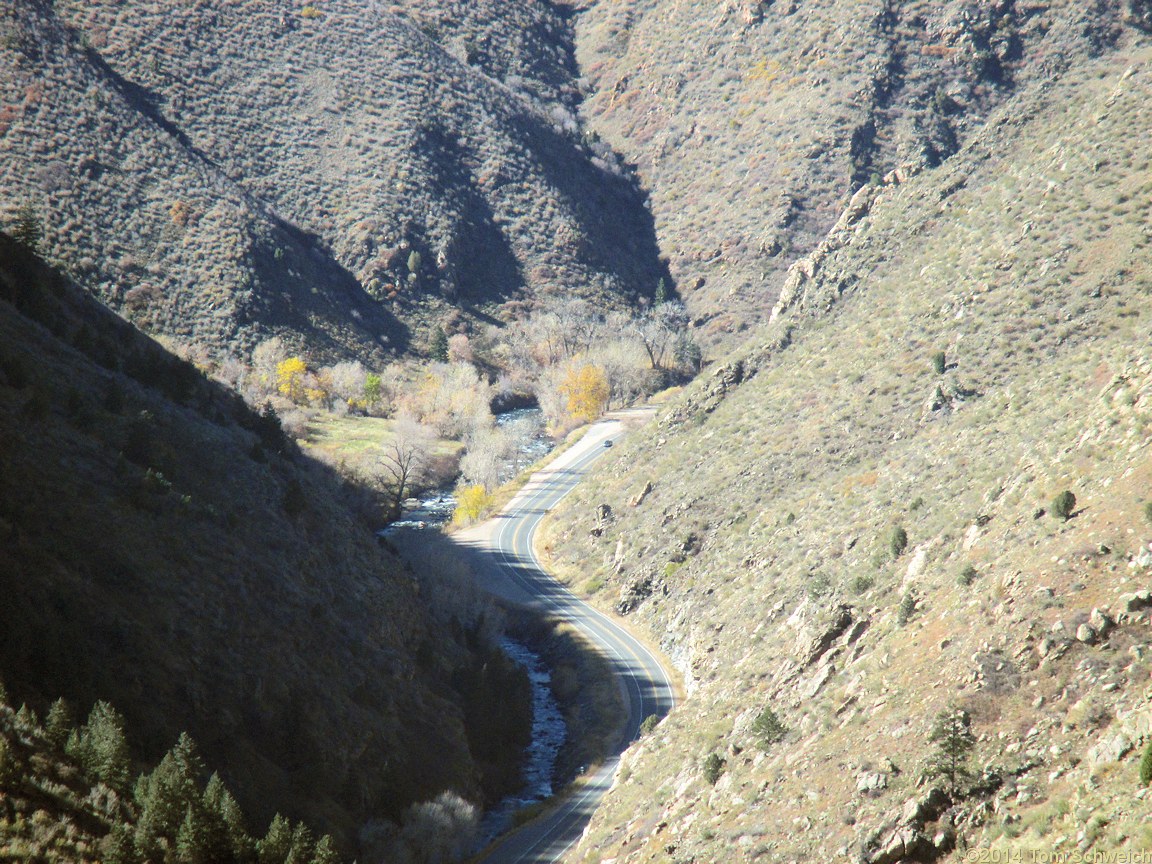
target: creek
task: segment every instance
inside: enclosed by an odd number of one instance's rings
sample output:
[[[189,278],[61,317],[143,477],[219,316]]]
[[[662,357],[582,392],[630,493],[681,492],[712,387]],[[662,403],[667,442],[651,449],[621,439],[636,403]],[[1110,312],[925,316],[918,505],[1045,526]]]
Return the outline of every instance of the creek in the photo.
[[[482,848],[513,826],[516,813],[526,807],[544,801],[553,794],[552,780],[558,754],[566,738],[567,730],[560,708],[550,687],[551,675],[540,657],[521,642],[505,637],[500,644],[504,653],[525,670],[531,683],[532,701],[532,715],[531,742],[528,747],[522,774],[524,786],[517,792],[507,796],[498,804],[486,812],[481,822],[478,848]]]
[[[506,411],[495,416],[496,426],[510,433],[514,443],[514,449],[501,468],[499,482],[507,482],[551,451],[555,445],[553,439],[547,435],[542,411],[537,406]],[[456,503],[453,486],[445,486],[404,502],[401,517],[388,525],[377,534],[387,537],[401,531],[414,530],[437,530],[451,519]]]
[[[526,671],[531,688],[532,708],[531,742],[525,750],[521,789],[503,799],[484,814],[479,829],[478,850],[514,826],[516,812],[547,799],[553,795],[553,780],[558,754],[566,739],[567,729],[558,703],[551,689],[551,675],[542,658],[521,641],[505,637],[499,641],[503,652]],[[554,440],[547,435],[543,413],[537,406],[504,411],[495,416],[496,426],[508,432],[515,444],[500,470],[499,482],[508,482],[549,453],[555,446]],[[397,534],[439,529],[451,519],[456,503],[453,486],[446,486],[405,502],[402,516],[378,533],[383,537],[393,537]]]

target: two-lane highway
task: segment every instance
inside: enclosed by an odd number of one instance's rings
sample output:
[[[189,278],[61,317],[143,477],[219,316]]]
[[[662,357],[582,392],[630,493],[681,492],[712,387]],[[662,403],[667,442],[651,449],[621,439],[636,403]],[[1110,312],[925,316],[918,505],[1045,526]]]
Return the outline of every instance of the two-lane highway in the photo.
[[[533,547],[534,535],[544,515],[574,488],[590,465],[608,451],[603,442],[621,437],[628,430],[620,420],[608,418],[593,425],[579,442],[535,475],[498,517],[455,538],[471,550],[478,580],[493,594],[568,622],[581,630],[605,654],[626,696],[629,717],[616,754],[581,781],[576,790],[550,812],[503,839],[481,860],[495,864],[536,864],[559,861],[580,838],[602,796],[612,785],[619,762],[619,753],[638,736],[640,724],[648,715],[664,716],[674,707],[675,697],[671,677],[656,654],[614,620],[576,598],[543,570]]]

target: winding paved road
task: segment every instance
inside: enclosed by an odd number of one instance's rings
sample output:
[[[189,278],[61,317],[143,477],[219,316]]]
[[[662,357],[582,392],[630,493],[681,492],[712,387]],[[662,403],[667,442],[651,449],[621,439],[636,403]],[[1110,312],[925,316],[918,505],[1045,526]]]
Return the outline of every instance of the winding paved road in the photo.
[[[578,599],[545,572],[533,550],[534,535],[544,515],[574,488],[590,465],[608,451],[603,441],[621,437],[628,429],[620,419],[607,418],[591,426],[580,441],[535,475],[499,516],[471,530],[456,535],[457,541],[473,550],[478,578],[486,590],[507,600],[533,608],[579,627],[608,658],[627,697],[628,717],[619,753],[638,736],[641,722],[649,715],[665,716],[675,704],[675,691],[669,675],[656,654],[612,619]],[[618,752],[592,773],[556,808],[503,839],[479,860],[491,864],[536,864],[559,861],[579,840],[601,798],[612,785],[619,764]]]

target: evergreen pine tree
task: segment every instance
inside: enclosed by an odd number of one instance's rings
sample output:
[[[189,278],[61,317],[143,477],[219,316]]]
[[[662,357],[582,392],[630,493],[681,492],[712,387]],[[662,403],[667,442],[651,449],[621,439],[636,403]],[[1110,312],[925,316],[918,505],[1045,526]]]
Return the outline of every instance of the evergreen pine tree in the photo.
[[[208,831],[205,817],[198,803],[188,805],[184,817],[176,834],[174,846],[177,864],[220,864],[210,855]]]
[[[232,864],[236,860],[227,823],[223,814],[223,802],[228,793],[218,774],[212,773],[201,799],[201,808],[205,824],[205,850],[213,864]]]
[[[84,726],[68,734],[65,746],[66,753],[76,759],[91,778],[97,780],[118,791],[126,791],[130,778],[130,758],[124,732],[124,719],[108,702],[98,701],[94,705]]]
[[[162,860],[163,853],[162,841],[171,834],[176,816],[175,806],[165,794],[167,788],[161,778],[165,772],[172,770],[171,754],[167,754],[149,775],[141,775],[134,787],[133,796],[139,810],[135,831],[136,846],[148,860]]]
[[[8,788],[14,783],[19,774],[16,756],[11,745],[4,737],[0,736],[0,790]]]
[[[903,626],[909,622],[916,610],[916,597],[910,590],[903,595],[897,613],[897,620],[899,624]]]
[[[124,731],[124,719],[108,702],[97,702],[89,717],[88,723],[95,773],[98,778],[111,788],[122,791],[127,789],[130,778],[130,759]]]
[[[189,736],[182,734],[177,743],[163,758],[150,775],[141,778],[136,785],[135,797],[141,813],[137,821],[137,845],[149,860],[162,860],[164,841],[169,845],[173,843],[190,806],[199,806],[201,797],[198,781],[203,765]]]
[[[1141,785],[1145,787],[1152,785],[1152,740],[1149,740],[1144,751],[1139,768],[1139,776]]]
[[[198,798],[199,779],[205,772],[205,765],[192,738],[186,732],[182,732],[171,752],[187,797],[191,800]]]
[[[42,237],[42,227],[38,216],[33,206],[26,201],[16,212],[10,235],[18,242],[34,252],[38,251]]]
[[[220,807],[220,812],[227,828],[228,835],[235,860],[241,864],[256,860],[256,842],[249,833],[240,807],[231,794],[225,791]]]
[[[687,369],[694,374],[699,372],[702,364],[702,349],[690,333],[684,332],[677,336],[674,346],[674,358],[679,366]]]
[[[45,720],[45,735],[49,743],[55,750],[60,751],[65,747],[75,724],[74,717],[71,708],[62,697],[53,703]]]
[[[27,704],[22,704],[17,712],[16,717],[17,728],[31,733],[39,727],[39,719],[35,711],[27,706]]]
[[[73,759],[82,764],[83,764],[82,754],[85,748],[85,745],[80,728],[73,728],[67,737],[65,745],[65,753]]]
[[[265,837],[257,843],[258,857],[259,864],[284,864],[292,848],[293,834],[289,821],[277,813],[270,824],[268,831]]]
[[[941,712],[936,718],[929,740],[938,746],[929,766],[929,773],[944,780],[947,792],[954,797],[958,794],[971,777],[968,765],[969,756],[977,742],[970,726],[970,718],[967,712],[961,709],[952,708]]]
[[[669,298],[669,293],[665,279],[661,277],[658,282],[656,288],[654,298],[656,304],[660,304],[668,302]]]
[[[104,852],[101,864],[142,864],[143,860],[135,844],[133,831],[130,825],[123,823],[116,823],[105,838],[103,844]]]
[[[783,739],[788,730],[777,714],[769,707],[765,707],[753,722],[751,729],[762,749],[766,751],[774,744]]]
[[[1051,505],[1051,511],[1054,516],[1064,521],[1070,519],[1075,510],[1077,500],[1075,494],[1068,490],[1064,490],[1055,497]]]
[[[723,772],[726,761],[715,752],[710,752],[704,762],[703,774],[706,781],[709,785],[715,785]]]
[[[889,537],[889,548],[893,558],[897,558],[906,550],[908,543],[908,536],[903,526],[895,526]]]
[[[310,864],[315,846],[312,833],[304,823],[300,821],[293,831],[290,851],[285,860],[285,864]]]
[[[335,849],[334,842],[330,835],[323,835],[317,843],[311,860],[311,864],[340,864],[340,858]]]
[[[439,362],[447,362],[449,358],[448,347],[448,338],[442,327],[438,326],[433,333],[430,348],[430,354],[432,359]]]

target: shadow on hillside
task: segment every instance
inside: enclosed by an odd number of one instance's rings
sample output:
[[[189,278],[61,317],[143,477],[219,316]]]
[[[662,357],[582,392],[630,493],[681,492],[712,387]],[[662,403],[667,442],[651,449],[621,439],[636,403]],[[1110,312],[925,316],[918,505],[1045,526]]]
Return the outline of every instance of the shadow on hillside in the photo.
[[[572,623],[587,614],[587,607],[558,582],[540,571],[535,562],[527,556],[455,542],[451,537],[432,532],[411,533],[396,540],[400,555],[422,566],[425,573],[448,566],[469,580],[471,590],[493,597],[503,611],[508,631],[547,659],[557,697],[569,723],[569,742],[562,753],[555,780],[558,787],[572,780],[581,768],[621,753],[638,735],[642,717],[630,717],[621,695],[620,679],[629,678],[628,689],[639,697],[644,713],[662,717],[666,711],[655,686],[637,677],[638,667],[633,659],[610,657],[579,634]],[[431,560],[441,563],[439,568],[426,566]]]
[[[455,136],[437,125],[428,125],[421,129],[420,146],[413,148],[414,157],[425,161],[427,176],[431,177],[450,210],[457,214],[451,248],[443,257],[450,262],[466,262],[464,267],[449,265],[450,269],[439,274],[448,302],[466,304],[506,301],[523,288],[524,274],[509,240],[501,230],[489,203],[476,187],[467,163],[467,156]],[[417,231],[425,237],[427,231]],[[441,250],[428,250],[436,254]]]
[[[158,759],[183,730],[191,733],[209,763],[226,776],[255,824],[265,824],[275,810],[310,820],[318,831],[336,834],[351,849],[357,829],[369,818],[394,817],[413,801],[430,799],[447,787],[487,795],[486,776],[460,732],[477,700],[493,697],[470,673],[485,659],[473,642],[479,610],[452,608],[452,627],[422,614],[412,580],[372,539],[374,513],[362,490],[305,454],[283,433],[275,416],[256,413],[234,392],[178,358],[10,238],[0,233],[0,524],[0,672],[11,694],[42,712],[61,695],[85,714],[95,700],[110,700],[125,716],[137,758]]]
[[[642,722],[649,716],[661,718],[668,712],[667,696],[655,682],[649,680],[641,661],[624,648],[609,652],[590,641],[577,624],[589,611],[559,583],[545,575],[527,557],[469,544],[457,544],[450,538],[438,535],[414,542],[413,549],[417,554],[428,554],[429,546],[437,546],[472,578],[473,583],[494,593],[505,618],[504,629],[539,655],[550,675],[549,686],[561,708],[568,733],[553,772],[553,803],[563,799],[570,783],[592,766],[600,765],[623,752],[641,733]],[[544,822],[537,829],[580,833],[589,824],[597,798],[591,798],[589,806],[566,813],[564,824]],[[589,794],[589,786],[580,786],[581,794]]]
[[[149,119],[213,175],[215,182],[236,192],[249,208],[256,224],[249,226],[248,256],[256,279],[248,296],[238,291],[238,303],[248,324],[288,328],[310,335],[313,349],[324,357],[335,358],[348,354],[348,332],[362,347],[374,346],[380,358],[407,350],[411,338],[408,329],[383,305],[369,295],[356,277],[341,265],[319,236],[304,230],[281,216],[269,203],[248,191],[241,183],[228,177],[211,155],[195,145],[185,131],[161,112],[161,100],[146,88],[120,74],[92,47],[83,53],[96,72],[104,77],[127,104]]]
[[[334,359],[346,356],[348,349],[348,330],[360,344],[375,346],[378,360],[406,351],[410,343],[410,330],[381,303],[368,294],[357,278],[340,264],[319,238],[273,214],[268,214],[277,230],[273,237],[253,237],[249,250],[251,269],[259,277],[260,289],[249,297],[244,313],[251,324],[281,326],[309,334],[309,349],[318,356]],[[326,323],[317,326],[317,318]]]
[[[522,114],[513,121],[524,134],[536,142],[540,153],[540,164],[549,183],[561,193],[560,198],[572,208],[586,238],[586,252],[598,268],[620,279],[618,289],[634,302],[642,298],[652,299],[661,279],[668,286],[675,286],[666,261],[661,255],[653,216],[633,168],[617,157],[619,172],[599,167],[568,138],[558,133],[534,115]]]

